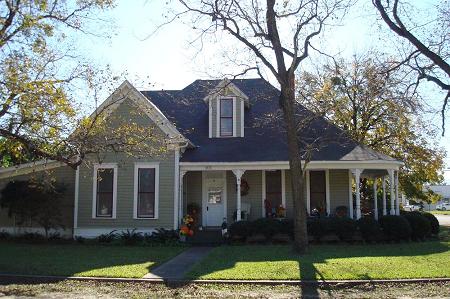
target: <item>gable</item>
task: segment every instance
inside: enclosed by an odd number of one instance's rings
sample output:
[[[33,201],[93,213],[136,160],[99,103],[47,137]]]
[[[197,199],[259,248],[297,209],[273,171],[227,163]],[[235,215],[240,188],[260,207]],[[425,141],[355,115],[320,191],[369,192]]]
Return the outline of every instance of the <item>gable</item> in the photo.
[[[122,107],[118,114],[125,113],[125,111],[131,112],[129,108],[127,111],[126,107],[132,107],[133,104],[138,108],[140,113],[146,115],[166,136],[169,140],[169,143],[175,144],[180,143],[190,143],[190,141],[181,134],[177,129],[166,117],[157,106],[152,103],[151,100],[146,97],[135,88],[128,81],[124,81],[91,115],[93,118],[96,114],[105,113],[107,118],[110,116],[125,102],[125,106]]]

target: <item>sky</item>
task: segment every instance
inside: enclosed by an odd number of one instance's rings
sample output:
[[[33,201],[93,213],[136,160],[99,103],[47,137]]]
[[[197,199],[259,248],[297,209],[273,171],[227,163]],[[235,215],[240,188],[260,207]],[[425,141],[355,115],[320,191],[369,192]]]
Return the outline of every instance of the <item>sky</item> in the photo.
[[[78,47],[81,53],[97,64],[102,65],[109,65],[114,73],[120,74],[125,73],[127,78],[140,89],[180,89],[197,79],[219,78],[221,68],[226,68],[222,63],[223,48],[231,47],[225,40],[208,41],[200,51],[189,43],[195,36],[192,29],[186,25],[176,22],[166,26],[154,33],[156,26],[164,21],[163,15],[166,8],[166,1],[156,0],[135,0],[129,1],[119,0],[117,6],[110,11],[102,13],[99,17],[109,21],[95,25],[111,34],[110,39],[102,39],[92,36],[86,36],[79,40]],[[362,53],[374,48],[384,51],[395,46],[386,43],[385,37],[391,33],[386,30],[380,30],[381,23],[377,23],[377,17],[373,8],[367,5],[366,1],[360,1],[356,6],[352,8],[340,26],[334,27],[327,32],[325,37],[319,37],[315,42],[332,55],[338,54],[347,58],[356,53]],[[438,108],[438,103],[442,100],[437,92],[430,91],[428,100],[434,108]],[[444,137],[440,138],[440,144],[450,156],[450,131]],[[430,0],[415,1],[421,9],[425,10],[435,2]],[[431,114],[427,116],[432,123],[438,120],[437,114]],[[445,181],[450,185],[450,170],[445,173]],[[450,157],[446,159],[447,168],[450,168]],[[447,121],[450,128],[450,116]]]

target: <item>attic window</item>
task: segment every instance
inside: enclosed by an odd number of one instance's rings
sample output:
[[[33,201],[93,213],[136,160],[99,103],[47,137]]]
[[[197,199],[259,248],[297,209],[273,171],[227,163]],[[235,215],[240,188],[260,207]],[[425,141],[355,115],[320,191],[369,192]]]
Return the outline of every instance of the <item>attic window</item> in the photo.
[[[229,98],[224,98],[220,99],[220,136],[233,136],[233,99]]]

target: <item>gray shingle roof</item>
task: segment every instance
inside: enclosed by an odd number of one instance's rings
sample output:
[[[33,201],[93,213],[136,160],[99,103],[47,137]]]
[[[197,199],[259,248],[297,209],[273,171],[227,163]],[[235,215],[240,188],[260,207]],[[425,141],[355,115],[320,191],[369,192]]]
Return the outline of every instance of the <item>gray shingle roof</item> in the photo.
[[[260,79],[239,79],[232,82],[249,97],[250,107],[245,109],[245,137],[225,138],[209,138],[208,106],[203,100],[210,90],[217,86],[220,80],[197,80],[181,90],[153,91],[143,91],[142,93],[153,102],[178,129],[181,133],[195,144],[195,148],[187,149],[183,155],[181,161],[186,162],[243,162],[266,161],[288,161],[288,153],[285,132],[279,109],[278,98],[280,91],[264,80]],[[306,119],[312,119],[305,128],[299,129],[299,134],[305,142],[300,146],[304,155],[307,151],[311,156],[311,160],[334,161],[340,160],[347,161],[386,160],[395,162],[395,159],[358,144],[348,138],[344,132],[321,117],[313,117],[312,113],[299,104],[297,108],[299,121]],[[313,149],[306,151],[304,144],[310,144],[314,144]]]

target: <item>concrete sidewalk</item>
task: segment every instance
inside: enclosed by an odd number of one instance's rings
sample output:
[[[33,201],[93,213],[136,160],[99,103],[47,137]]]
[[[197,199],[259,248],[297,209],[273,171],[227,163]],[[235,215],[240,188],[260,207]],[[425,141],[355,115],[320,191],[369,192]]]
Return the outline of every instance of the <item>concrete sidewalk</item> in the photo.
[[[214,247],[192,247],[175,257],[163,264],[150,271],[150,273],[146,274],[143,278],[171,280],[178,280],[183,279],[185,274],[193,267],[193,265],[203,259]]]

